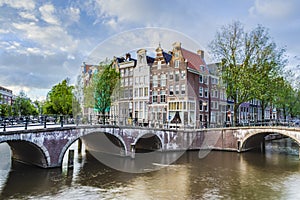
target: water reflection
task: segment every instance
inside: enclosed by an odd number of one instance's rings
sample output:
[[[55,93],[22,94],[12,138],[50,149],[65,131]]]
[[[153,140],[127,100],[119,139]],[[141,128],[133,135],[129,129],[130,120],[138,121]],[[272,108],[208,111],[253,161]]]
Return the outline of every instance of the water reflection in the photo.
[[[145,173],[127,173],[108,167],[89,153],[75,153],[74,168],[67,168],[66,155],[64,165],[61,169],[43,169],[7,160],[6,164],[0,160],[1,166],[1,190],[0,199],[118,199],[300,199],[298,192],[300,183],[300,164],[298,156],[274,152],[266,149],[266,153],[250,152],[239,154],[235,152],[225,152],[215,151],[211,152],[204,157],[197,151],[186,152],[170,165],[164,165],[160,163],[168,163],[169,159],[173,160],[172,153],[163,155],[159,154],[153,157],[144,169]],[[137,167],[133,159],[126,159],[118,157],[120,165],[133,168]],[[74,144],[73,148],[77,150],[78,145]],[[2,158],[8,156],[1,153]],[[152,171],[153,167],[160,170]]]

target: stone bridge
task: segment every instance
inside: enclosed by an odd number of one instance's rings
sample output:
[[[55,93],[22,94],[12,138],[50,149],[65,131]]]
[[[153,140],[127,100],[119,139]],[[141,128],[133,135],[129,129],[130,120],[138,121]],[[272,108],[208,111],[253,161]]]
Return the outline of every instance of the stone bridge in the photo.
[[[278,127],[246,127],[226,128],[182,130],[158,129],[131,127],[109,126],[91,125],[89,126],[74,126],[70,127],[44,128],[32,130],[12,131],[0,132],[0,143],[5,142],[10,146],[13,158],[23,162],[39,166],[44,168],[61,167],[63,158],[67,150],[73,143],[79,139],[83,141],[88,151],[97,151],[124,156],[129,156],[134,157],[135,153],[146,150],[151,151],[158,150],[163,152],[168,151],[207,149],[243,152],[255,148],[260,147],[267,135],[277,133],[291,138],[300,145],[300,128]]]

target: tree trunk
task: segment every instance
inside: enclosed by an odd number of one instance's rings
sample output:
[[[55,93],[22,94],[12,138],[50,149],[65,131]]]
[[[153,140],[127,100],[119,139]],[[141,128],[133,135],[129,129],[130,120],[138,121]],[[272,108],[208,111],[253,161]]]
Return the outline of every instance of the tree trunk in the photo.
[[[265,106],[262,102],[261,106],[262,114],[262,126],[265,120],[265,115],[264,117],[265,113]]]
[[[105,111],[102,112],[103,123],[105,126],[106,121],[105,120]]]
[[[234,115],[233,126],[236,126],[238,123],[238,113],[239,115],[238,111],[240,104],[234,104]]]

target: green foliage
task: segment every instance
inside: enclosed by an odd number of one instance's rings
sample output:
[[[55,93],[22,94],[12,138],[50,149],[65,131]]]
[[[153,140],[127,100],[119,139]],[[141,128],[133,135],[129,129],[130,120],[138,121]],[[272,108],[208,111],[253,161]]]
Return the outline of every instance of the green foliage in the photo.
[[[38,114],[38,110],[36,108],[32,103],[31,101],[22,90],[15,100],[13,105],[12,108],[12,114],[15,116],[21,116],[36,115]]]
[[[268,103],[273,101],[275,97],[276,81],[280,76],[282,68],[286,65],[286,59],[284,59],[284,49],[278,49],[275,43],[271,40],[267,30],[263,27],[259,25],[256,28],[249,32],[245,32],[244,28],[240,22],[233,22],[235,23],[223,27],[216,35],[215,39],[211,42],[210,47],[211,52],[217,59],[222,60],[220,67],[220,71],[222,72],[222,79],[226,86],[226,92],[228,97],[234,101],[234,122],[237,122],[238,110],[241,103],[254,99],[258,99],[264,104],[263,108],[266,104],[264,102]]]
[[[46,114],[54,114],[71,115],[72,113],[72,102],[74,98],[73,97],[72,91],[74,87],[68,85],[68,80],[66,79],[60,83],[52,87],[51,91],[47,94],[47,99],[43,107],[43,113]]]
[[[281,109],[283,112],[283,116],[284,114],[285,118],[288,112],[290,114],[292,118],[300,115],[300,92],[296,89],[293,88],[289,82],[282,78],[277,81],[276,97],[274,103],[275,104],[277,108]]]
[[[5,117],[12,116],[12,106],[10,105],[4,104],[0,104],[0,116]]]
[[[109,65],[105,64],[107,65],[100,65],[99,70],[96,74],[94,74],[90,84],[85,89],[84,87],[85,101],[85,106],[90,107],[92,107],[100,113],[104,115],[106,113],[104,112],[109,112],[111,104],[111,97],[118,83],[120,78],[120,74],[113,68]]]

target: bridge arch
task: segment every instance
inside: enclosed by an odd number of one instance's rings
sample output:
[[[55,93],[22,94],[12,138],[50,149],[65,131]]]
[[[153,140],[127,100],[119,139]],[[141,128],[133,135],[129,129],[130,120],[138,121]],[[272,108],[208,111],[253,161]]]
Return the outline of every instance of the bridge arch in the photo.
[[[249,142],[251,143],[251,139],[253,142],[255,138],[256,140],[257,141],[263,141],[263,138],[268,135],[270,134],[274,134],[274,133],[282,135],[290,138],[294,140],[298,145],[300,148],[300,135],[297,134],[297,132],[285,129],[277,129],[271,128],[273,129],[256,129],[252,130],[245,134],[243,138],[237,142],[239,142],[238,149],[238,151],[244,151],[249,149],[247,145]],[[259,143],[258,145],[260,145]]]
[[[135,146],[135,150],[139,149],[150,150],[158,150],[163,148],[163,142],[162,138],[158,135],[154,133],[148,132],[146,132],[141,134],[133,141],[135,142],[131,143]]]
[[[50,156],[48,150],[43,146],[28,140],[21,140],[14,139],[10,140],[2,141],[0,142],[2,143],[6,142],[9,146],[12,152],[12,157],[17,160],[24,162],[28,164],[36,165],[40,167],[47,168],[51,162]]]
[[[100,129],[96,130],[90,131],[82,136],[80,137],[86,146],[87,150],[94,150],[99,151],[106,152],[118,155],[126,155],[126,152],[128,152],[128,148],[124,140],[119,134],[115,134],[114,130],[108,129],[110,130]]]
[[[63,159],[66,153],[66,152],[70,146],[78,140],[81,138],[74,138],[76,139],[69,140],[66,144],[62,149],[59,156],[59,166],[62,166],[63,162]]]

